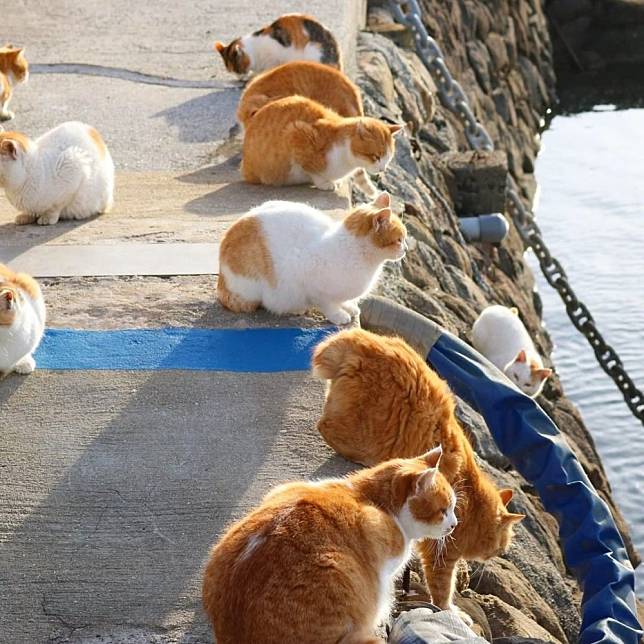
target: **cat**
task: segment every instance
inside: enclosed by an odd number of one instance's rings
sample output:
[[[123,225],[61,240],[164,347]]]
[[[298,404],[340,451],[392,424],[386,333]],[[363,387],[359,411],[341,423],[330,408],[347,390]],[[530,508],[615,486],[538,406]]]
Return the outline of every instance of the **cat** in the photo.
[[[333,190],[337,181],[351,174],[370,198],[377,192],[366,173],[382,173],[394,155],[394,136],[403,129],[402,125],[388,124],[370,117],[342,117],[315,101],[299,96],[292,96],[268,103],[253,115],[246,129],[243,143],[242,174],[246,182],[273,185],[286,185],[312,183],[319,189]]]
[[[5,265],[0,264],[0,379],[13,371],[25,375],[31,373],[35,368],[35,361],[32,355],[42,339],[45,323],[45,305],[39,285],[32,277],[23,273],[16,274]]]
[[[351,209],[341,221],[334,220],[325,213],[305,204],[282,201],[269,201],[254,209],[233,223],[224,235],[220,247],[217,296],[223,306],[235,312],[252,312],[261,306],[276,314],[299,313],[316,306],[333,324],[347,324],[360,311],[355,301],[368,292],[376,282],[384,262],[401,260],[407,249],[406,230],[399,218],[390,210],[390,196],[383,192],[373,202]]]
[[[0,121],[4,121],[11,120],[15,115],[13,112],[9,111],[8,107],[13,91],[13,86],[18,84],[27,82],[29,75],[29,66],[24,54],[24,48],[18,48],[9,44],[0,48]]]
[[[472,339],[474,348],[488,359],[525,393],[534,398],[540,393],[547,379],[552,373],[551,369],[545,368],[529,334],[518,316],[518,309],[497,305],[486,307],[472,327]]]
[[[455,416],[455,400],[447,385],[405,341],[399,338],[383,337],[358,328],[340,332],[326,339],[315,349],[312,362],[314,375],[329,381],[323,413],[318,424],[318,430],[329,445],[346,458],[370,466],[394,457],[407,458],[423,453],[438,443],[442,446],[441,471],[460,496],[457,508],[458,525],[451,539],[439,557],[431,542],[420,542],[418,548],[433,603],[444,609],[452,608],[456,565],[460,558],[482,561],[501,554],[510,546],[513,525],[525,516],[508,512],[506,507],[513,495],[510,489],[498,490],[477,465],[472,447]]]
[[[356,472],[343,479],[288,483],[275,488],[255,510],[229,528],[211,550],[204,572],[202,594],[204,609],[211,620],[217,644],[281,644],[288,642],[303,644],[385,644],[374,632],[379,623],[388,619],[393,597],[393,581],[402,571],[411,554],[411,541],[421,538],[429,538],[443,544],[456,525],[454,492],[437,469],[441,450],[437,448],[415,459],[398,459]]]
[[[101,136],[94,128],[79,122],[67,122],[51,130],[34,141],[19,132],[0,132],[0,187],[4,188],[8,201],[21,212],[16,218],[16,224],[22,225],[36,222],[41,225],[49,225],[57,223],[59,219],[82,219],[109,211],[113,203],[114,166],[111,156]]]
[[[214,49],[219,52],[228,71],[242,76],[251,72],[261,72],[284,63],[299,60],[308,60],[332,66],[341,71],[342,65],[340,50],[336,40],[330,31],[314,18],[301,14],[285,14],[269,25],[243,37],[234,39],[228,46],[219,41],[214,43]]]
[[[334,111],[339,115],[345,117],[355,117],[364,115],[360,89],[342,73],[336,69],[319,63],[304,61],[299,61],[285,64],[263,73],[249,82],[241,97],[237,112],[238,121],[245,126],[253,115],[268,102],[296,95],[311,99]]]

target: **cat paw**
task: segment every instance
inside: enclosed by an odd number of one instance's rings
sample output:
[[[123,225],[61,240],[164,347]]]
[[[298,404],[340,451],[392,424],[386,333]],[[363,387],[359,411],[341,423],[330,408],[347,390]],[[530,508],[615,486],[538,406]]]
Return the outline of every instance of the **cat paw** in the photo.
[[[26,225],[34,223],[37,219],[37,216],[29,213],[19,213],[14,220],[16,225]]]
[[[344,325],[350,323],[352,319],[352,317],[348,312],[343,309],[338,309],[340,310],[328,311],[323,312],[329,321],[336,325]]]
[[[0,122],[3,122],[11,120],[15,117],[15,113],[11,111],[7,111],[3,112],[0,112]]]
[[[331,191],[335,189],[335,184],[334,182],[322,179],[313,179],[314,186],[318,189],[327,191]]]
[[[17,374],[26,375],[31,374],[35,369],[36,365],[35,361],[33,357],[29,355],[24,358],[19,362],[15,365],[14,370]]]
[[[57,223],[59,219],[59,213],[51,213],[39,216],[37,220],[37,224],[42,226],[49,225],[53,225]]]
[[[352,318],[360,315],[361,311],[358,305],[352,302],[346,302],[342,304],[342,309],[346,311]]]

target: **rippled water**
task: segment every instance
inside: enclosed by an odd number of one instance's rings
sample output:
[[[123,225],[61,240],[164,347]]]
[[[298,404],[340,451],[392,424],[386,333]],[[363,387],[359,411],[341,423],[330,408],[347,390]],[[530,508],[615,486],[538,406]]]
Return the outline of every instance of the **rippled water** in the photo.
[[[613,111],[606,105],[594,111],[572,116],[557,116],[543,136],[543,147],[537,162],[536,171],[540,192],[536,210],[537,220],[552,251],[562,262],[578,295],[588,306],[605,338],[620,355],[627,370],[640,389],[644,389],[644,109]],[[567,395],[579,408],[596,442],[617,501],[630,525],[636,545],[644,555],[644,426],[632,416],[611,379],[600,369],[589,346],[569,321],[560,298],[543,279],[534,256],[530,254],[529,261],[535,273],[544,305],[544,320],[555,344],[554,360]],[[637,594],[644,598],[644,564],[637,572]]]

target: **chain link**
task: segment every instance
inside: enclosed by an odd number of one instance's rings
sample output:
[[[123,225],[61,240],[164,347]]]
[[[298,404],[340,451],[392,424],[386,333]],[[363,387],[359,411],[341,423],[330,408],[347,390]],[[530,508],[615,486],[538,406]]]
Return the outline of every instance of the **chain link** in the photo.
[[[644,395],[636,386],[625,370],[619,356],[611,346],[606,343],[586,305],[578,299],[569,283],[565,270],[559,261],[552,256],[531,213],[523,202],[514,179],[510,174],[506,194],[507,206],[515,226],[525,246],[533,250],[546,280],[559,294],[574,326],[585,336],[602,368],[613,380],[622,394],[627,405],[635,417],[644,423]],[[485,128],[475,117],[463,88],[452,76],[444,60],[443,54],[438,44],[428,33],[422,21],[422,13],[417,0],[389,0],[389,4],[396,20],[410,29],[414,37],[417,53],[434,79],[442,103],[457,116],[464,126],[466,137],[471,147],[477,150],[492,151],[494,147],[492,140]]]

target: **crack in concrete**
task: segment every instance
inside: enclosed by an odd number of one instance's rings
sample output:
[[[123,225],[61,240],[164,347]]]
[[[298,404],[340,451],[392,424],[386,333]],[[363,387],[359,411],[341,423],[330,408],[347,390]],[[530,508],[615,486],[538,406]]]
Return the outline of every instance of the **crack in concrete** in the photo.
[[[73,74],[106,77],[138,83],[168,87],[191,89],[239,89],[243,87],[243,83],[232,81],[213,81],[178,79],[170,77],[143,73],[122,68],[88,64],[66,63],[57,63],[53,64],[30,64],[30,72],[37,74]]]

